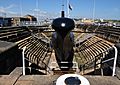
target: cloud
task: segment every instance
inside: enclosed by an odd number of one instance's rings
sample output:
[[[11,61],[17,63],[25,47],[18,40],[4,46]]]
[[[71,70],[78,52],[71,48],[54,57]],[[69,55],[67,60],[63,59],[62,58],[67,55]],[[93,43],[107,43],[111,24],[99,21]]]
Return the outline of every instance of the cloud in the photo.
[[[120,9],[118,8],[114,8],[114,10],[113,8],[114,12],[120,12]]]
[[[10,17],[15,16],[19,15],[18,14],[18,13],[11,11],[10,10],[15,7],[17,6],[13,4],[10,5],[6,7],[2,7],[1,5],[0,9],[0,13],[2,16],[9,15]]]
[[[10,9],[16,6],[13,4],[12,4],[6,7],[0,7],[0,12],[6,12]]]
[[[41,9],[32,9],[34,10],[29,10],[31,11],[30,14],[34,15],[34,16],[39,18],[40,19],[45,19],[49,18],[49,19],[58,17],[59,13],[55,13],[39,10]]]
[[[5,12],[5,8],[1,7],[0,8],[0,12],[3,13]]]
[[[7,7],[6,8],[6,9],[10,9],[16,6],[17,5],[12,4]]]
[[[48,12],[43,10],[37,9],[31,9],[28,11],[26,11],[22,13],[22,16],[27,15],[27,14],[34,15],[34,16],[39,18],[40,19],[45,19],[50,18],[48,19],[59,17],[60,14],[58,13]],[[11,12],[12,8],[16,7],[16,5],[12,4],[6,7],[4,7],[0,6],[0,16],[3,15],[1,16],[13,17],[20,16],[20,13],[19,13],[12,11]]]

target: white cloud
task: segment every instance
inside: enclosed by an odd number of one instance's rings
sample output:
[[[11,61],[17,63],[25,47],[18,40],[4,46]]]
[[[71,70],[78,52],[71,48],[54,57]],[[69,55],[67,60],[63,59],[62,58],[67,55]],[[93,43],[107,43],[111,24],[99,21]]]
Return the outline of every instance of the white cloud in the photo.
[[[0,10],[1,17],[2,16],[7,16],[5,15],[13,16],[17,15],[15,16],[19,15],[15,12],[9,10],[16,6],[17,5],[12,4],[6,7],[2,7],[1,5]]]
[[[0,12],[6,12],[10,9],[16,6],[13,4],[12,4],[6,7],[0,7]]]
[[[59,13],[55,13],[39,10],[41,9],[34,9],[29,11],[32,11],[29,13],[39,18],[40,19],[45,19],[49,18],[49,19],[58,17],[59,15]]]
[[[120,9],[118,8],[114,8],[114,10],[113,8],[114,12],[120,12]]]
[[[38,19],[43,19],[50,18],[48,19],[59,17],[60,14],[58,13],[54,13],[45,11],[38,9],[31,9],[28,11],[26,11],[22,13],[22,17],[23,16],[27,14],[34,15],[34,16],[40,18]],[[9,17],[20,16],[20,13],[19,13],[12,11],[11,12],[12,8],[16,7],[16,5],[12,4],[6,7],[4,7],[0,6],[0,16],[5,16]]]
[[[0,12],[3,13],[5,12],[5,9],[2,7],[0,7]]]
[[[7,7],[6,8],[6,9],[10,9],[16,6],[17,5],[12,4]]]

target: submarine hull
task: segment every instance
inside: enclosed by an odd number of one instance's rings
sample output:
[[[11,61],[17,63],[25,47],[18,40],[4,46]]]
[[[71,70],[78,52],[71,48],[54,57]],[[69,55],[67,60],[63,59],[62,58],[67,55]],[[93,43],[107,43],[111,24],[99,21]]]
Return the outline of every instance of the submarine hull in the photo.
[[[73,57],[74,53],[73,49],[74,41],[74,36],[72,32],[68,33],[64,39],[62,39],[62,38],[56,31],[54,34],[53,32],[52,41],[53,47],[55,51],[55,54],[57,62],[61,70],[69,70],[73,65],[72,60],[73,62]]]
[[[72,60],[73,62],[73,54],[74,54],[73,50],[74,40],[74,36],[72,32],[71,31],[73,28],[74,30],[75,25],[74,21],[72,19],[68,18],[60,17],[62,18],[55,18],[57,19],[53,20],[52,27],[55,31],[52,36],[52,45],[55,51],[55,54],[57,62],[61,70],[69,70],[73,65]]]

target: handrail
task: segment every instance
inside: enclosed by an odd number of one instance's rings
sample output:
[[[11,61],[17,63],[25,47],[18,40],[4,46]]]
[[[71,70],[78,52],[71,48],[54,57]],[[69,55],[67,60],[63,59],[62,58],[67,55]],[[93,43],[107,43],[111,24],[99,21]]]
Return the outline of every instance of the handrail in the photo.
[[[113,58],[108,59],[104,61],[103,62],[102,60],[102,64],[108,62],[112,60],[114,60],[113,67],[112,77],[113,76],[115,76],[116,67],[117,59],[118,51],[116,47],[115,46],[111,46],[115,49],[115,57]],[[88,64],[88,62],[83,65],[84,66],[87,64]],[[103,52],[102,53],[105,53],[107,50]],[[97,63],[100,64],[101,64],[101,63]],[[99,56],[98,54],[97,56]],[[96,58],[96,57],[95,56],[95,58]],[[94,61],[94,58],[93,59]],[[83,68],[84,68],[85,67],[83,67]],[[101,54],[101,53],[100,53],[100,54]]]
[[[96,64],[95,60],[98,55],[99,57],[99,55],[107,52],[110,48],[102,52],[95,56],[95,58],[91,59],[90,61],[85,63],[85,64],[82,65],[83,70],[85,66],[92,63],[91,62],[92,60],[94,64],[95,61]],[[109,59],[105,61],[101,62],[103,63],[107,62],[113,59],[112,57],[111,59]],[[100,64],[102,63],[97,63],[99,64]],[[112,48],[112,47],[111,46],[111,48]],[[116,65],[115,64],[115,66],[116,66]],[[84,70],[83,71],[84,73]]]
[[[112,76],[116,75],[115,74],[116,67],[117,57],[118,51],[116,47],[114,45],[113,47],[115,50],[115,55],[113,67],[113,71]]]
[[[45,66],[50,70],[48,71],[46,72],[48,72],[51,73],[49,71],[51,71],[53,71],[51,69],[44,61],[40,60]],[[35,63],[30,60],[26,58],[25,59],[32,63]],[[36,56],[38,55],[33,55]]]
[[[23,59],[22,58],[23,62],[23,75],[25,75],[25,54],[24,54],[26,49],[26,45],[25,47],[23,47],[22,55]]]
[[[109,61],[114,60],[114,58],[110,58],[110,59],[104,61],[101,63],[105,63]]]
[[[52,69],[46,63],[40,59],[41,62],[50,70],[46,72],[51,73],[49,72]],[[30,60],[24,57],[24,59],[28,60],[29,62],[34,63],[35,63]],[[26,49],[30,51],[30,49]],[[34,54],[34,56],[38,56]],[[49,50],[46,50],[46,52]],[[25,66],[23,70],[25,69]],[[24,49],[24,46],[23,49]],[[23,63],[25,63],[23,62]],[[47,54],[47,53],[46,53]],[[45,55],[46,56],[46,55]],[[38,57],[39,58],[39,57]],[[24,64],[23,64],[24,65]]]

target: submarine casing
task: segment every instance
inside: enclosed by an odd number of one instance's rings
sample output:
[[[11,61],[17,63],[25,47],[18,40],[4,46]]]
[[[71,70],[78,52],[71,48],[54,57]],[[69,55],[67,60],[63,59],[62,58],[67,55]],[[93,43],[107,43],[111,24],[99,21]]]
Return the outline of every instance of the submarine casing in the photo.
[[[63,18],[58,18],[53,21],[52,26],[52,27],[55,31],[52,35],[52,46],[55,51],[55,53],[56,59],[58,64],[62,71],[63,70],[69,70],[73,65],[72,60],[73,62],[74,50],[73,52],[74,41],[74,37],[73,32],[70,31],[73,30],[75,26],[74,21],[72,19],[68,18],[61,17]]]

